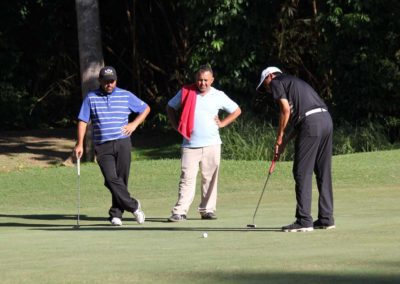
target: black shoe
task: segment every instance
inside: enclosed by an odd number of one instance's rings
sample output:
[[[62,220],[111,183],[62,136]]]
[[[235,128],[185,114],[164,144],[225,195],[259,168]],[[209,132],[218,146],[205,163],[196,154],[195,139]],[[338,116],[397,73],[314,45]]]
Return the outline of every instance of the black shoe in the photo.
[[[212,212],[206,212],[208,213],[201,214],[201,218],[204,220],[216,220],[217,218],[217,216]]]
[[[168,218],[168,221],[171,222],[177,222],[186,220],[186,215],[174,214],[172,216]]]
[[[306,232],[313,231],[313,227],[307,227],[303,226],[300,224],[296,222],[293,222],[295,223],[285,226],[283,226],[282,229],[283,232]]]
[[[334,224],[323,224],[319,219],[315,221],[314,221],[313,225],[314,229],[325,229],[327,230],[336,228]]]

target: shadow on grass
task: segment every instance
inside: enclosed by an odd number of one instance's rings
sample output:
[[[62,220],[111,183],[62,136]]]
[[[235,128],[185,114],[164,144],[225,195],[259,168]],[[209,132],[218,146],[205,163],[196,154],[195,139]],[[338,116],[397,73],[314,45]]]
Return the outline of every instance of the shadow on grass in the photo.
[[[9,157],[15,157],[22,154],[29,155],[34,155],[34,160],[45,161],[50,165],[55,165],[66,159],[71,154],[73,147],[73,143],[76,131],[75,129],[50,129],[48,130],[39,130],[17,131],[5,131],[0,133],[0,154]]]
[[[16,215],[0,214],[0,218],[9,218],[29,220],[53,221],[66,221],[64,220],[77,221],[77,215],[50,214],[46,214],[24,215]],[[30,227],[34,228],[41,227],[64,227],[69,225],[60,224],[38,223],[14,222],[0,222],[0,227],[25,227],[29,228]],[[94,222],[98,221],[102,221],[106,222],[108,218],[94,217],[89,217],[85,215],[80,215],[80,221],[90,221]]]
[[[68,129],[54,129],[38,130],[16,131],[2,131],[0,134],[0,155],[4,156],[3,166],[9,166],[7,162],[11,159],[15,159],[19,157],[28,164],[30,160],[44,163],[47,165],[58,165],[65,161],[71,155],[76,137],[76,128],[70,128]],[[180,157],[180,144],[182,140],[181,136],[175,131],[171,130],[139,130],[131,136],[131,140],[133,147],[133,157],[140,159],[176,159]]]
[[[311,284],[321,283],[338,284],[336,283],[345,284],[358,284],[360,283],[365,284],[380,283],[384,284],[395,283],[399,283],[399,279],[400,275],[382,275],[367,273],[363,275],[348,275],[328,273],[284,272],[225,272],[220,271],[216,272],[207,272],[207,275],[198,275],[198,279],[209,279],[208,283],[228,283],[232,284],[247,283],[271,283],[278,284],[282,283]],[[385,264],[377,264],[382,266]]]
[[[166,227],[148,227],[134,224],[126,226],[116,227],[109,225],[83,225],[81,224],[79,228],[80,231],[112,231],[116,230],[133,231],[176,231],[183,232],[181,231],[192,232],[190,231],[197,232],[197,231],[202,232],[206,231],[209,232],[282,232],[280,228],[273,227],[262,227],[254,229],[249,229],[244,226],[242,227],[185,227],[181,226],[177,227],[176,226]],[[40,230],[53,231],[70,231],[77,230],[74,225],[58,225],[51,228],[53,226],[45,226]],[[33,229],[38,231],[40,226],[34,226]]]
[[[16,215],[0,214],[0,218],[16,218],[20,219],[37,220],[46,220],[50,221],[55,220],[75,220],[77,219],[77,215],[52,214],[44,214],[24,215],[26,214],[20,215]],[[80,220],[91,221],[103,221],[107,219],[103,217],[90,217],[86,215],[80,215]],[[2,223],[0,223],[0,226],[2,226]]]
[[[263,231],[280,232],[281,228],[270,228],[266,227],[254,228],[248,228],[244,225],[243,227],[193,227],[184,227],[185,222],[176,223],[168,222],[166,217],[147,218],[146,223],[156,222],[157,223],[167,223],[171,225],[167,227],[155,227],[141,226],[136,223],[134,218],[125,218],[123,219],[126,225],[121,227],[115,227],[108,223],[107,217],[90,217],[86,215],[80,215],[80,221],[81,221],[79,230],[94,231],[120,230],[153,231],[240,231],[238,232]],[[75,230],[75,223],[71,224],[43,223],[11,222],[1,222],[0,227],[19,227],[48,230],[53,230],[58,231],[63,230],[67,231],[71,230]],[[54,221],[77,221],[77,215],[50,214],[24,215],[14,215],[0,214],[0,218],[9,218],[29,220]],[[218,221],[206,221],[199,219],[188,219],[188,221],[194,221],[198,220],[200,225],[204,225],[204,222],[214,223]],[[86,224],[82,224],[82,222],[100,222],[102,223]]]

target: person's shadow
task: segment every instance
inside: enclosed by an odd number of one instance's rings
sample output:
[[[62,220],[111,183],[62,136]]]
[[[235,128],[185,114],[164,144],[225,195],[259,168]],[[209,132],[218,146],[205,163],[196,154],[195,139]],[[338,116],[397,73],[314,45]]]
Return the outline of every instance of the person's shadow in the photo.
[[[146,218],[146,223],[169,223],[171,226],[136,226],[135,218],[123,218],[125,225],[117,228],[111,225],[106,217],[93,217],[85,215],[79,215],[79,230],[107,230],[114,229],[127,230],[150,231],[211,231],[263,232],[267,231],[276,232],[280,232],[281,228],[269,227],[265,227],[249,228],[245,225],[236,227],[222,227],[204,226],[206,223],[199,218],[189,218],[188,221],[199,221],[199,227],[193,227],[185,226],[184,223],[178,223],[168,222],[167,217],[158,217]],[[49,214],[34,214],[30,215],[24,214],[19,215],[13,214],[0,214],[0,218],[27,220],[22,222],[4,222],[0,219],[0,227],[20,227],[50,230],[69,230],[76,229],[77,215]],[[70,224],[66,224],[66,221],[71,221]],[[44,222],[35,222],[37,221],[46,221]],[[211,223],[215,221],[207,221]]]

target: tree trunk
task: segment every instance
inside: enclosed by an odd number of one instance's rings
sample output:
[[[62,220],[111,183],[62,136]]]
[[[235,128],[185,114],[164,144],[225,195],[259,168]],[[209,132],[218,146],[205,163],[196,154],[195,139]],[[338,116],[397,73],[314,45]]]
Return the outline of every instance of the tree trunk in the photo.
[[[132,40],[132,89],[135,90],[135,94],[140,98],[142,97],[140,72],[139,59],[138,38],[138,34],[136,29],[137,15],[136,16],[137,10],[137,0],[130,0],[131,4],[127,4],[127,17],[129,25],[130,33]]]
[[[101,68],[104,64],[101,40],[101,29],[99,17],[99,9],[98,0],[75,0],[76,7],[79,48],[80,68],[81,81],[82,97],[83,99],[85,97],[89,90],[98,88],[98,75]],[[87,161],[94,161],[94,150],[92,140],[92,129],[91,125],[88,125],[85,140],[84,159]]]

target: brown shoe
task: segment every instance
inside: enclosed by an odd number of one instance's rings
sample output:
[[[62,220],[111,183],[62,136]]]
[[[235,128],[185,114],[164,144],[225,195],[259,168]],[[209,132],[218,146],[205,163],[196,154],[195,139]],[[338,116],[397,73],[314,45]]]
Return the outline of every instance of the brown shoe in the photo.
[[[169,223],[170,222],[174,222],[185,221],[186,219],[186,215],[173,214],[172,216],[168,218]]]
[[[201,217],[203,220],[216,220],[217,218],[217,216],[212,212],[209,212],[202,214]]]

